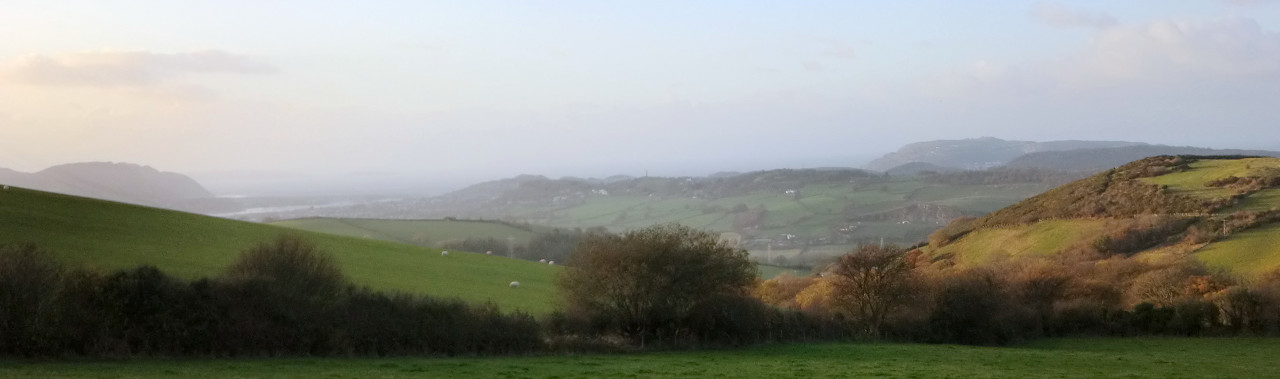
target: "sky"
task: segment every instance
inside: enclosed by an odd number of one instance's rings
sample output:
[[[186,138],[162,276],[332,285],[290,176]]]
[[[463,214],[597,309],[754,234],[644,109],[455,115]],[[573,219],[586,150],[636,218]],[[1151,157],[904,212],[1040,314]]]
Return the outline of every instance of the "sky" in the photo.
[[[0,0],[0,166],[28,172],[72,161],[123,161],[184,173],[276,175],[386,175],[457,183],[528,173],[552,176],[700,175],[721,171],[858,165],[909,142],[989,136],[1017,140],[1121,140],[1206,147],[1280,149],[1280,0],[934,1],[321,1],[240,1]]]

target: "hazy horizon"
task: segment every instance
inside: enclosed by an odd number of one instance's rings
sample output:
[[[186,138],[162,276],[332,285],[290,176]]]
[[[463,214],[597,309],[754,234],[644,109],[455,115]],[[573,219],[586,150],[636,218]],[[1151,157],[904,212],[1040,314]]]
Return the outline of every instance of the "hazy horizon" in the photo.
[[[1196,147],[1280,150],[1280,106],[1280,2],[1263,0],[1139,2],[1075,1],[816,3],[680,2],[394,2],[364,3],[280,1],[249,6],[226,2],[92,1],[19,1],[0,4],[0,32],[16,37],[0,47],[0,167],[29,172],[70,162],[109,161],[136,163],[197,176],[233,172],[291,173],[326,178],[366,172],[452,186],[525,174],[588,177],[620,174],[680,176],[777,168],[856,166],[910,142],[990,136],[1010,140],[1118,140]]]

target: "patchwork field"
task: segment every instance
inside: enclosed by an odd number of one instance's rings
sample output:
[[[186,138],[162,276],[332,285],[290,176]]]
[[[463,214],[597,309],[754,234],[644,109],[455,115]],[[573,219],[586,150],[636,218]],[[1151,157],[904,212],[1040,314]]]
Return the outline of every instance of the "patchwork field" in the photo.
[[[362,238],[366,238],[426,246],[437,246],[445,242],[470,238],[493,238],[505,241],[509,236],[515,244],[524,244],[534,237],[539,229],[548,229],[538,227],[520,228],[502,223],[487,221],[456,220],[393,220],[371,219],[319,218],[306,218],[274,222],[270,224],[289,228]]]
[[[506,310],[520,309],[535,313],[547,313],[555,308],[553,280],[560,267],[478,254],[455,253],[443,258],[437,250],[384,241],[293,230],[275,226],[251,223],[29,190],[12,187],[0,193],[0,244],[34,243],[53,252],[57,258],[74,266],[103,270],[127,269],[141,265],[153,265],[172,275],[185,278],[216,276],[235,259],[242,250],[285,233],[300,234],[334,256],[344,272],[354,283],[380,290],[455,297],[474,302],[493,301]],[[507,286],[513,279],[522,282],[521,289],[512,289]]]
[[[967,346],[879,343],[779,345],[730,350],[669,352],[639,354],[485,358],[289,359],[149,360],[94,362],[0,362],[0,377],[27,378],[138,378],[161,377],[205,378],[237,377],[242,378],[400,378],[620,378],[627,377],[668,378],[711,377],[746,378],[841,378],[864,377],[960,378],[1251,378],[1274,377],[1280,370],[1280,339],[1249,339],[1090,338],[1044,340],[1017,347],[977,347]]]
[[[1250,276],[1263,274],[1280,268],[1280,224],[1273,224],[1233,234],[1230,238],[1209,244],[1195,253],[1197,257],[1211,267],[1224,268]]]
[[[603,226],[615,231],[624,231],[656,224],[674,222],[715,231],[732,231],[737,229],[735,207],[744,206],[750,209],[765,211],[756,229],[759,238],[774,238],[782,234],[790,234],[806,239],[841,237],[867,241],[884,237],[890,242],[909,244],[921,241],[929,232],[941,226],[940,222],[904,224],[894,217],[884,220],[862,220],[860,228],[838,235],[835,230],[850,223],[850,219],[872,215],[914,204],[933,204],[945,206],[970,215],[979,215],[1003,207],[1048,189],[1047,185],[1030,183],[991,185],[950,185],[925,183],[918,178],[906,177],[878,183],[816,183],[797,186],[798,196],[778,192],[756,193],[712,199],[684,197],[653,197],[634,195],[592,195],[577,203],[550,212],[513,208],[504,210],[504,218],[532,220],[539,224],[565,228]]]

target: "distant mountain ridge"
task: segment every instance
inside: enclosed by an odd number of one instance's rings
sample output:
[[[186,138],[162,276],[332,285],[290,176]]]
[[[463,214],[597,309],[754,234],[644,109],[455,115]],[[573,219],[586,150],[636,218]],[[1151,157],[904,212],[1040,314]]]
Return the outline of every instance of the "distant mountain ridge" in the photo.
[[[942,166],[930,163],[922,162],[910,162],[885,170],[885,173],[891,176],[911,176],[929,172],[940,173],[959,171],[959,168]]]
[[[121,202],[162,207],[168,207],[180,202],[195,199],[206,199],[215,197],[196,181],[182,174],[160,171],[151,167],[128,163],[100,162],[85,162],[53,166],[34,173],[25,173],[7,169],[0,169],[0,183],[32,189]]]
[[[1005,164],[1006,167],[1015,168],[1031,167],[1067,171],[1100,171],[1116,167],[1148,157],[1160,155],[1182,155],[1219,156],[1228,155],[1280,157],[1280,151],[1227,149],[1215,149],[1181,146],[1153,145],[1125,147],[1036,152],[1017,157]]]
[[[1112,148],[1147,145],[1140,142],[1067,140],[1042,142],[1026,141],[1013,141],[990,137],[983,137],[971,139],[926,141],[903,145],[899,150],[887,154],[868,163],[865,168],[878,171],[887,171],[906,164],[916,162],[928,163],[939,166],[970,170],[980,170],[1002,165],[1018,157],[1029,153],[1096,148]]]

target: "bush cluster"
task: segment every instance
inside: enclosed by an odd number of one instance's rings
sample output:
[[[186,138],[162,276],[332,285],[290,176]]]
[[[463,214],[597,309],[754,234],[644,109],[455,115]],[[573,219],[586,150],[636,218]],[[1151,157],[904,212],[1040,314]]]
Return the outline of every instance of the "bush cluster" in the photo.
[[[510,354],[541,350],[543,342],[539,324],[527,314],[504,314],[491,305],[474,307],[457,300],[444,300],[420,296],[381,293],[351,286],[328,257],[300,238],[287,236],[249,250],[220,278],[188,281],[170,277],[150,265],[106,274],[67,268],[53,260],[47,252],[33,246],[0,247],[0,355],[117,357],[140,356],[344,356]]]
[[[750,288],[756,283],[756,270],[744,250],[723,245],[715,235],[683,226],[672,224],[639,229],[622,235],[600,234],[588,235],[573,253],[558,282],[566,305],[563,313],[553,318],[553,333],[588,341],[615,340],[626,346],[651,347],[738,345],[772,341],[834,337],[844,334],[843,325],[809,317],[802,313],[770,307],[750,295]]]
[[[1118,218],[1157,214],[1208,214],[1233,203],[1234,199],[1209,200],[1171,193],[1161,186],[1145,183],[1135,179],[1185,170],[1197,158],[1180,156],[1157,156],[1144,159],[1056,188],[980,218],[973,226],[992,226],[1024,224],[1046,219],[1107,217]]]
[[[1121,255],[1106,258],[1070,256],[1009,261],[978,267],[962,267],[926,259],[917,251],[890,249],[898,258],[886,258],[881,250],[864,248],[849,254],[881,255],[877,258],[843,259],[822,276],[798,282],[796,278],[777,278],[761,283],[756,292],[766,303],[807,313],[816,318],[841,319],[851,324],[851,330],[872,337],[918,342],[999,345],[1045,337],[1078,336],[1125,336],[1148,335],[1190,336],[1280,335],[1280,272],[1248,283],[1221,273],[1211,272],[1191,258],[1158,264]],[[805,293],[822,293],[830,307],[811,307],[815,300],[804,298]],[[879,305],[884,318],[866,317],[868,305]],[[897,262],[912,264],[910,272],[891,275]],[[865,279],[879,274],[880,282]],[[887,286],[883,278],[893,279]]]

